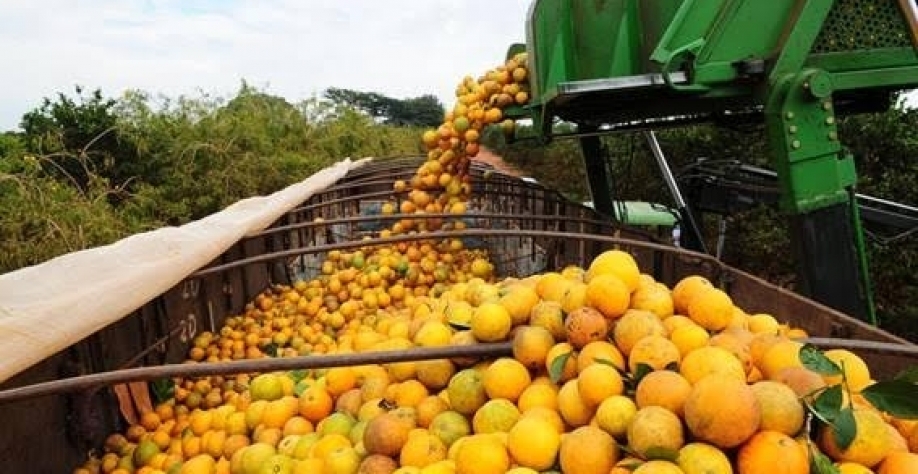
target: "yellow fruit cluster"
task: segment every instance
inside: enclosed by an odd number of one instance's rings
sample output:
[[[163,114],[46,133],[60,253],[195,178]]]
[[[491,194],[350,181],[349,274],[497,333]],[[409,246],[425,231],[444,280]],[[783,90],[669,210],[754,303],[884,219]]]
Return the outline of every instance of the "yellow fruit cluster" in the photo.
[[[486,252],[464,248],[461,240],[424,240],[329,253],[316,279],[268,289],[217,332],[197,335],[189,352],[190,362],[374,351],[512,341],[512,354],[493,360],[458,358],[177,381],[174,398],[157,406],[123,434],[110,435],[102,455],[90,459],[74,473],[200,474],[508,473],[643,474],[809,473],[816,453],[825,453],[843,474],[918,472],[918,424],[879,412],[858,393],[873,383],[868,366],[857,356],[841,349],[824,353],[844,368],[845,394],[858,428],[852,444],[842,451],[831,429],[808,430],[806,402],[813,394],[842,382],[842,377],[821,375],[806,368],[799,355],[807,333],[787,326],[770,314],[747,314],[725,293],[700,276],[686,277],[671,288],[642,272],[630,253],[608,250],[583,268],[575,266],[524,278],[496,278]],[[406,213],[379,236],[464,227],[460,219],[425,219],[423,215],[443,212],[463,216],[470,193],[469,159],[477,153],[482,130],[490,124],[512,129],[501,110],[528,101],[526,55],[519,55],[476,80],[465,78],[457,89],[458,102],[439,128],[423,133],[429,156],[410,181],[394,183],[395,199],[383,206],[383,214]]]

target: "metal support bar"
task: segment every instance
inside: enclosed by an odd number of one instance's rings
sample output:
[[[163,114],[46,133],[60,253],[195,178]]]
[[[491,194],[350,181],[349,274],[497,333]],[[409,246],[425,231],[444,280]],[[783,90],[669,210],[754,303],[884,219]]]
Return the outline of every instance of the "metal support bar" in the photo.
[[[789,74],[778,79],[770,91],[766,107],[766,125],[772,158],[781,188],[781,208],[791,214],[791,227],[804,293],[821,302],[849,314],[868,320],[873,311],[866,293],[869,286],[869,276],[865,270],[866,254],[858,242],[862,237],[861,223],[851,211],[852,189],[856,181],[853,158],[844,152],[839,142],[832,98],[833,85],[831,76],[820,70],[806,70],[796,74]]]
[[[599,136],[587,136],[579,139],[582,151],[585,169],[592,201],[595,210],[604,215],[612,217],[617,216],[614,206],[613,191],[611,183],[611,174],[608,161],[608,153],[603,145]]]
[[[674,176],[656,137],[654,131],[648,131],[644,133],[649,146],[660,170],[665,183],[669,189],[680,213],[683,231],[681,236],[684,247],[695,250],[707,253],[707,249],[703,237],[701,230],[694,215],[689,207],[680,190],[677,182]]]

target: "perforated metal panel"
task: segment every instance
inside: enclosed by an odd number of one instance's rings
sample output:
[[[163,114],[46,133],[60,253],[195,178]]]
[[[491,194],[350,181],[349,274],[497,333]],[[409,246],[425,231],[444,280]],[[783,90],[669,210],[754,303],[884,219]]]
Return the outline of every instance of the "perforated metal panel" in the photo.
[[[814,45],[813,53],[823,53],[907,47],[912,46],[909,28],[896,0],[837,0],[826,21]]]

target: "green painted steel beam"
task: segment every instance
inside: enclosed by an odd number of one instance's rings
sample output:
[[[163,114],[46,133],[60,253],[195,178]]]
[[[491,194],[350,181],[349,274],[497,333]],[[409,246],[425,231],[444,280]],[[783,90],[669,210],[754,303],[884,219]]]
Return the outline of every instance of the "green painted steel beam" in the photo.
[[[842,156],[831,95],[834,89],[831,75],[821,70],[809,70],[795,75],[788,74],[779,79],[771,89],[765,110],[766,128],[771,149],[773,163],[778,173],[782,189],[782,206],[787,212],[800,213],[842,202],[847,199],[846,188],[856,182],[853,159]]]
[[[843,72],[833,74],[833,81],[837,90],[850,90],[863,89],[877,87],[900,88],[915,87],[918,76],[918,66],[905,66],[907,67],[891,68],[879,70],[867,70]]]
[[[887,48],[889,49],[827,53],[811,55],[806,62],[805,67],[825,70],[831,72],[850,72],[866,70],[879,70],[888,68],[912,66],[918,64],[918,51],[912,48]],[[916,81],[912,78],[911,85]]]
[[[775,84],[778,79],[788,74],[796,74],[802,69],[829,13],[835,2],[834,0],[808,0],[804,2],[797,2],[797,6],[790,19],[792,25],[784,33],[781,38],[775,46],[780,52],[771,70],[769,83]]]

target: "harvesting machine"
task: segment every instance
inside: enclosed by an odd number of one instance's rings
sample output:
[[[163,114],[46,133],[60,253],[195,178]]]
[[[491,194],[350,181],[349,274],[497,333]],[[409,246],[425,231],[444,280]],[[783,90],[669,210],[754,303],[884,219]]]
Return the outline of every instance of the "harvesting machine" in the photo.
[[[600,212],[614,216],[608,157],[599,136],[605,133],[643,130],[681,213],[684,243],[704,251],[691,202],[687,204],[651,130],[703,122],[719,124],[764,123],[772,166],[777,174],[780,207],[787,213],[797,253],[802,291],[811,297],[848,314],[864,317],[873,315],[858,200],[854,190],[856,179],[854,158],[845,149],[836,124],[839,115],[888,109],[895,91],[918,87],[918,1],[906,0],[534,0],[526,20],[526,44],[512,45],[509,54],[528,52],[532,98],[530,104],[515,111],[513,118],[531,120],[536,138],[546,142],[560,138],[576,138],[580,143],[593,201]],[[575,132],[560,132],[559,121],[575,125]]]

